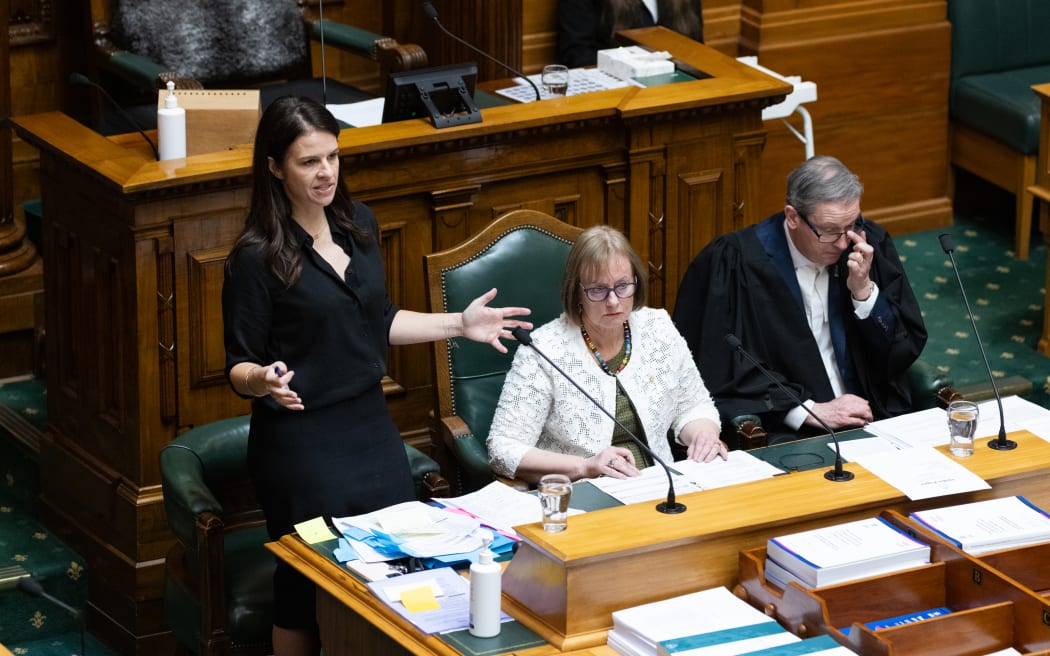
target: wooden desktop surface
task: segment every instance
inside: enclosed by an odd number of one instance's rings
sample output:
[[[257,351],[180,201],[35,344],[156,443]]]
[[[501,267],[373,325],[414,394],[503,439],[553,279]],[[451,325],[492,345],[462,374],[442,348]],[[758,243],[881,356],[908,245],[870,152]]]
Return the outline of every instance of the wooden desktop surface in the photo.
[[[762,545],[772,536],[873,516],[888,508],[906,514],[915,510],[1021,494],[1042,507],[1050,507],[1049,444],[1024,430],[1009,435],[1020,444],[1015,451],[996,451],[979,444],[974,456],[959,462],[989,483],[993,489],[914,502],[857,464],[846,465],[856,479],[842,483],[827,481],[820,469],[680,496],[689,509],[681,515],[661,515],[650,502],[606,509],[571,517],[568,530],[558,534],[544,533],[539,523],[517,527],[523,541],[503,575],[504,609],[551,644],[527,653],[539,655],[602,649],[614,610],[716,586],[733,587],[737,580],[740,551]],[[363,653],[455,654],[459,653],[437,637],[422,635],[378,600],[353,576],[291,534],[268,546],[281,557],[315,581],[323,592],[319,621],[336,654],[354,632],[367,632],[379,641]]]

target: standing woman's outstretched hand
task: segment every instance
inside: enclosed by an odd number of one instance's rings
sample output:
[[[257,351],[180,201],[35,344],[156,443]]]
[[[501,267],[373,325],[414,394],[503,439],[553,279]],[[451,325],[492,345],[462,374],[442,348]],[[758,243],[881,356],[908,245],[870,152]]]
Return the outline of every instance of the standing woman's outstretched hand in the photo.
[[[516,327],[520,327],[531,330],[533,323],[510,318],[516,316],[526,316],[532,313],[530,309],[521,307],[509,307],[501,308],[489,307],[488,303],[494,299],[498,289],[493,288],[470,303],[462,313],[462,327],[463,335],[471,340],[489,344],[502,353],[506,353],[507,349],[500,340],[505,339],[512,339],[511,330]]]

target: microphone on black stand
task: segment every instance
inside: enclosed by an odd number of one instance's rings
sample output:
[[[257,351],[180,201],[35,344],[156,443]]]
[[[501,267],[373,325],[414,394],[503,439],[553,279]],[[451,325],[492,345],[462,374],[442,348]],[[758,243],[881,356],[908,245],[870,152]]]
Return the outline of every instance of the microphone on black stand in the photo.
[[[70,76],[69,80],[71,84],[89,86],[94,88],[115,108],[128,123],[132,127],[138,131],[150,146],[157,160],[161,159],[156,145],[139,124],[102,86],[92,81],[82,74],[73,72]]]
[[[607,416],[628,435],[630,439],[664,469],[668,479],[669,487],[666,500],[657,504],[656,509],[660,512],[666,514],[678,514],[684,512],[687,507],[683,504],[676,501],[671,470],[663,460],[653,452],[651,448],[628,429],[612,414],[594,398],[578,383],[565,372],[544,353],[534,345],[530,332],[520,327],[516,327],[510,331],[517,341],[523,345],[530,347],[547,362],[564,378],[580,391],[589,401]]]
[[[430,18],[434,20],[435,24],[447,35],[470,49],[509,71],[515,75],[522,78],[531,85],[535,93],[537,101],[541,100],[541,94],[534,82],[522,73],[509,66],[508,64],[498,60],[457,36],[448,31],[439,20],[437,11],[430,2],[423,2],[422,6],[425,14]]]
[[[730,333],[724,337],[729,346],[741,354],[770,380],[776,384],[782,392],[794,401],[816,420],[831,437],[834,443],[836,455],[834,468],[824,473],[826,479],[837,482],[844,482],[854,479],[854,473],[844,470],[839,442],[836,434],[827,423],[802,402],[799,396],[785,386],[754,357],[743,347],[739,339],[734,334]]]
[[[17,589],[30,596],[44,599],[67,612],[75,619],[78,625],[80,633],[80,652],[82,656],[86,653],[85,646],[85,626],[84,615],[85,614],[46,592],[40,584],[29,575],[19,579],[17,585]]]
[[[1000,422],[998,437],[989,441],[988,446],[993,449],[1000,450],[1011,450],[1017,447],[1017,442],[1007,439],[1006,434],[1003,407],[1000,393],[997,384],[990,368],[986,352],[979,334],[972,310],[967,298],[964,286],[953,256],[954,247],[950,233],[943,233],[938,237],[943,250],[949,256],[975,336],[981,354],[983,359],[998,407]]]

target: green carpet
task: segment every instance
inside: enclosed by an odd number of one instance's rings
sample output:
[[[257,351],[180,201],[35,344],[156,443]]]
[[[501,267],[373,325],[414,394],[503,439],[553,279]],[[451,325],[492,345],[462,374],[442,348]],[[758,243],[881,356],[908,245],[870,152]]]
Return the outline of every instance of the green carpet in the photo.
[[[954,256],[994,376],[998,380],[1010,377],[1021,377],[1031,382],[1031,390],[1020,395],[1044,407],[1050,407],[1050,359],[1036,350],[1042,328],[1045,291],[1046,246],[1037,236],[1027,262],[1013,259],[1013,225],[995,221],[986,215],[976,213],[969,215],[957,215],[954,226],[948,229],[919,232],[894,238],[922,310],[929,336],[922,358],[950,376],[956,387],[987,383],[987,369],[981,356],[951,262],[940,246],[939,235],[944,232],[951,233],[955,246]]]

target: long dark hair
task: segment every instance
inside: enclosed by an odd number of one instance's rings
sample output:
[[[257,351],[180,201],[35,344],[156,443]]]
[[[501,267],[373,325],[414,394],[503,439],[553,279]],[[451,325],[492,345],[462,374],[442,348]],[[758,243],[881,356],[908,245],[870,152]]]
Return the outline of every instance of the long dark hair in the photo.
[[[290,147],[299,137],[312,131],[323,131],[338,137],[340,129],[337,120],[323,105],[306,97],[284,96],[273,101],[262,115],[255,136],[252,167],[253,185],[250,205],[244,229],[233,247],[233,251],[249,246],[259,246],[263,251],[268,267],[283,284],[290,287],[298,281],[302,271],[301,250],[292,230],[291,204],[284,190],[283,182],[271,173],[269,165],[270,157],[281,167]],[[336,179],[336,192],[332,203],[324,209],[327,217],[350,234],[356,241],[363,243],[374,237],[354,222],[354,206],[341,174]]]
[[[660,17],[659,24],[666,26],[681,34],[702,42],[702,16],[697,16],[693,9],[691,0],[658,0],[657,5]],[[607,23],[611,28],[610,37],[618,31],[635,27],[642,23],[638,17],[639,13],[647,11],[642,3],[637,0],[607,0]]]

